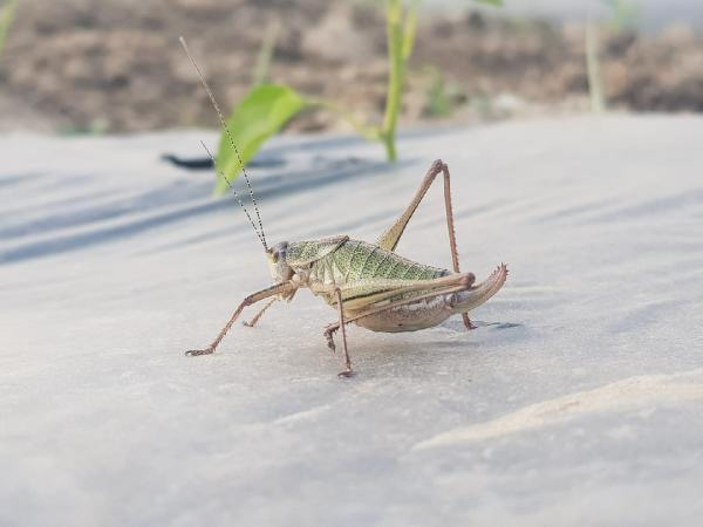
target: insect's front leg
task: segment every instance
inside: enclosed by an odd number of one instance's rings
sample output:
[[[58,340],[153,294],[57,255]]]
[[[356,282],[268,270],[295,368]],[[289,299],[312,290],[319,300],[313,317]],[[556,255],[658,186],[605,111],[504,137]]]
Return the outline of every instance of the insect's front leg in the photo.
[[[285,295],[289,294],[295,290],[297,286],[290,282],[283,282],[252,294],[246,297],[237,308],[225,326],[221,330],[213,342],[207,348],[199,349],[189,350],[184,353],[188,356],[195,356],[211,354],[214,352],[222,340],[229,331],[234,323],[240,315],[244,308],[264,299],[277,295]]]

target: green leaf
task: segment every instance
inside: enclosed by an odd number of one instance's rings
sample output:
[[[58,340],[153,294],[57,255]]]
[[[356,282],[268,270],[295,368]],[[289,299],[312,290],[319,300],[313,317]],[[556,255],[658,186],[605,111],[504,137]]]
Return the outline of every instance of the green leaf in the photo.
[[[502,7],[503,5],[503,0],[474,0],[474,2],[491,5],[498,7]]]
[[[227,121],[227,125],[239,153],[233,148],[228,134],[223,131],[220,139],[216,167],[218,173],[215,194],[220,196],[228,191],[227,179],[231,184],[242,170],[242,165],[246,166],[256,154],[263,143],[275,135],[298,113],[309,104],[290,87],[275,85],[259,85],[251,90]],[[226,181],[222,174],[226,176]]]

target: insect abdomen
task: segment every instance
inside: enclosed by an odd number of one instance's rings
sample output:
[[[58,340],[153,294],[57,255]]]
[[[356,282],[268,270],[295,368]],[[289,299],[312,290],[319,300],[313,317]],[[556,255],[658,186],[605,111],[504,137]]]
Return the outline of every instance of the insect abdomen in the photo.
[[[337,248],[334,252],[327,256],[337,272],[335,273],[347,283],[365,279],[376,279],[380,278],[406,280],[434,279],[448,274],[447,270],[420,264],[374,245],[358,240],[348,240]]]

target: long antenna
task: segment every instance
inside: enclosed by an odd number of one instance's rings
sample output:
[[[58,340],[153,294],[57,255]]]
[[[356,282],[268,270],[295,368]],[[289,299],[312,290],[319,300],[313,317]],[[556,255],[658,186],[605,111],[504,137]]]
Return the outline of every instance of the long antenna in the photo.
[[[183,36],[179,36],[179,40],[185,52],[197,73],[200,80],[218,116],[222,128],[225,133],[236,156],[246,182],[251,200],[254,206],[259,226],[258,231],[250,215],[235,192],[235,195],[239,204],[245,212],[265,249],[268,251],[263,224],[250,180],[244,164],[231,132],[228,127],[221,110],[216,100],[199,67],[195,61]],[[218,174],[223,177],[230,189],[234,192],[232,185],[223,172],[218,171]],[[215,160],[211,153],[206,149],[215,166]]]
[[[246,215],[256,234],[263,246],[265,250],[268,250],[265,240],[259,232],[250,214],[242,202],[238,194],[225,174],[221,170],[217,170],[217,173],[224,179],[236,200]],[[215,167],[216,163],[215,158],[203,141],[200,142]]]

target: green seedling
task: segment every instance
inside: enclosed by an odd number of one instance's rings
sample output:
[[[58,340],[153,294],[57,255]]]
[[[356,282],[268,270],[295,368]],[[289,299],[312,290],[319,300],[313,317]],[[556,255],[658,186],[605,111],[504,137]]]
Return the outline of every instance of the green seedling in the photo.
[[[449,169],[440,159],[433,163],[408,206],[393,224],[372,244],[344,235],[317,240],[282,242],[269,248],[260,214],[246,169],[242,171],[255,209],[256,222],[244,206],[235,190],[228,185],[246,215],[265,251],[274,285],[245,297],[211,344],[205,348],[186,351],[186,355],[195,356],[213,354],[246,307],[267,300],[263,307],[246,326],[254,326],[270,306],[279,300],[291,301],[299,289],[308,289],[337,311],[337,319],[326,327],[323,334],[331,351],[335,351],[334,334],[340,330],[344,357],[344,368],[338,375],[349,378],[353,371],[347,343],[346,325],[352,323],[376,332],[414,331],[434,327],[453,315],[461,314],[467,329],[474,328],[467,313],[486,302],[501,289],[507,278],[508,270],[503,263],[482,283],[475,285],[475,274],[460,272],[452,208]],[[452,263],[452,271],[415,262],[396,253],[396,247],[410,220],[429,188],[441,173],[443,177],[446,219]],[[237,146],[214,97],[183,39],[180,40],[209,96],[234,155],[239,156]]]
[[[347,122],[365,139],[379,142],[383,145],[388,161],[397,160],[396,136],[398,119],[400,114],[408,64],[414,48],[417,21],[421,0],[410,0],[405,6],[403,0],[385,0],[385,15],[389,72],[384,115],[381,125],[368,125],[334,102],[306,97],[297,93],[293,88],[286,86],[256,83],[227,121],[228,127],[236,131],[241,157],[234,154],[225,133],[221,135],[217,156],[217,169],[218,177],[215,193],[222,196],[227,190],[225,176],[232,181],[238,176],[244,166],[249,163],[264,142],[280,132],[290,120],[304,110],[319,109],[330,111]],[[275,34],[269,36],[263,46],[257,71],[261,71],[261,63],[269,65]],[[502,5],[502,0],[473,0],[480,3],[498,6]]]

